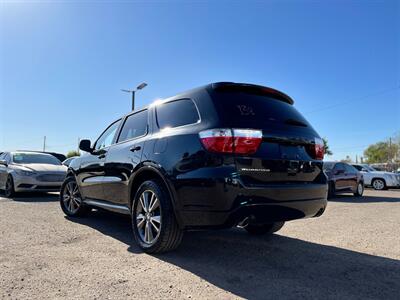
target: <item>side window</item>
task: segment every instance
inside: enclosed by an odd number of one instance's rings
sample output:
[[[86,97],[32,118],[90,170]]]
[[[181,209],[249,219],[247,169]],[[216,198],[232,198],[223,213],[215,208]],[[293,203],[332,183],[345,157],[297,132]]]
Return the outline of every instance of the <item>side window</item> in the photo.
[[[6,153],[4,157],[4,158],[7,162],[9,165],[11,162],[11,157],[9,153]]]
[[[113,143],[115,135],[120,124],[121,120],[118,120],[108,127],[97,140],[95,146],[95,150],[98,150],[109,146]]]
[[[345,170],[344,165],[342,163],[338,163],[337,165],[336,163],[334,170],[337,171],[342,171],[344,172]]]
[[[171,128],[186,125],[197,123],[200,119],[198,112],[195,105],[193,101],[189,99],[182,99],[180,100],[172,101],[160,105],[156,107],[157,122],[160,129],[171,127]]]
[[[118,142],[120,142],[141,136],[145,135],[147,133],[148,115],[148,110],[144,110],[134,114],[127,117],[122,128],[121,133],[119,137]]]
[[[357,171],[353,166],[346,164],[345,165],[345,169],[347,173],[357,173]]]
[[[359,171],[363,170],[362,169],[362,167],[358,165],[353,165],[353,167],[357,169]]]

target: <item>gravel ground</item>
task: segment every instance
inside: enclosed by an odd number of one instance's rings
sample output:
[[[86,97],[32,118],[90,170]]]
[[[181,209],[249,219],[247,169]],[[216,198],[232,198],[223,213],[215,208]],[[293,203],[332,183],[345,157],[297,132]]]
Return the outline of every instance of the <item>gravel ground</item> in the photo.
[[[142,253],[134,243],[131,234],[129,218],[114,214],[96,211],[86,218],[78,219],[69,219],[64,216],[59,207],[57,195],[22,195],[14,199],[0,198],[0,294],[3,299],[56,299],[60,298],[77,299],[117,299],[128,298],[157,299],[188,298],[199,299],[234,299],[238,298],[261,299],[275,298],[340,299],[400,299],[400,190],[375,192],[367,189],[363,198],[343,196],[331,200],[325,214],[319,218],[293,221],[286,224],[280,232],[270,237],[252,237],[239,229],[186,233],[181,247],[175,252],[153,256]]]

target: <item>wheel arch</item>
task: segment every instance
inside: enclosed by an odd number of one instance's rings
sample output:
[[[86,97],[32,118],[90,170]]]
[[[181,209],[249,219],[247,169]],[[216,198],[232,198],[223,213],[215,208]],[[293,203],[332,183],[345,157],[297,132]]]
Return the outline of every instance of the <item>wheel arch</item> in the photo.
[[[371,180],[371,186],[375,180],[382,180],[386,186],[386,182],[385,178],[381,177],[373,177]]]
[[[134,197],[141,184],[145,181],[149,180],[156,179],[160,180],[164,185],[168,192],[170,196],[175,216],[178,223],[179,227],[183,228],[183,223],[179,213],[178,206],[175,190],[173,186],[166,177],[165,171],[158,165],[151,163],[144,163],[134,174],[130,179],[129,188],[129,209],[131,209]]]

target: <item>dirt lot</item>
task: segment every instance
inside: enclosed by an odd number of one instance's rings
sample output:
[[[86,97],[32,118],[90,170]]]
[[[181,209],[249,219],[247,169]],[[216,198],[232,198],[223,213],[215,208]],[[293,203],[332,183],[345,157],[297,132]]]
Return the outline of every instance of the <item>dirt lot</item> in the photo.
[[[287,224],[279,233],[269,237],[250,237],[241,229],[207,232],[188,232],[180,248],[172,253],[154,256],[143,254],[133,242],[128,218],[105,212],[93,212],[87,219],[67,219],[59,208],[57,195],[24,195],[14,199],[0,198],[0,293],[3,299],[32,299],[61,298],[78,299],[167,298],[222,299],[245,298],[255,299],[280,298],[400,299],[400,190],[376,192],[369,189],[361,199],[345,196],[331,200],[325,214],[321,218],[294,221]]]

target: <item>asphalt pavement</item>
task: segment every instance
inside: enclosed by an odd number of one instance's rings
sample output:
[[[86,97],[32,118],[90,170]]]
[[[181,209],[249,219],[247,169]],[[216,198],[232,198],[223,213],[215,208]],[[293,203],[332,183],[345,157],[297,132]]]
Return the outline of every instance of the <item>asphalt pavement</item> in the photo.
[[[400,299],[400,190],[386,191],[366,190],[364,197],[360,198],[344,195],[330,200],[325,214],[318,218],[288,222],[281,231],[271,236],[255,237],[238,228],[230,230],[187,232],[179,249],[162,255],[146,255],[134,243],[131,232],[129,217],[95,210],[86,218],[72,219],[65,217],[59,206],[57,194],[24,194],[12,199],[0,198],[0,294],[3,299],[129,299],[235,299],[239,298],[256,299]]]

